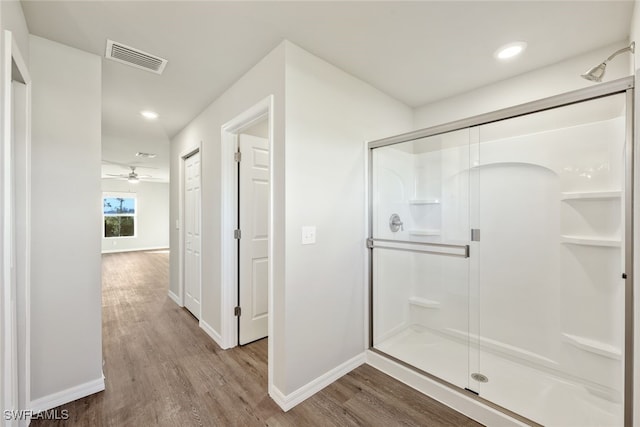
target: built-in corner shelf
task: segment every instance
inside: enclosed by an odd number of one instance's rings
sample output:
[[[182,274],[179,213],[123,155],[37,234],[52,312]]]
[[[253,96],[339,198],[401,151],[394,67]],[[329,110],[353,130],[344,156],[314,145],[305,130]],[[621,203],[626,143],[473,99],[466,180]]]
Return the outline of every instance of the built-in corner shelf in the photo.
[[[411,305],[418,306],[424,308],[435,309],[440,308],[440,302],[435,301],[424,298],[414,296],[409,298],[409,302]]]
[[[597,238],[585,236],[561,235],[561,242],[567,244],[571,244],[589,246],[610,247],[615,248],[619,248],[621,245],[621,241],[614,239],[607,239]]]
[[[440,200],[435,198],[430,198],[432,199],[411,199],[407,202],[411,205],[429,205],[440,204]]]
[[[584,337],[563,333],[566,342],[582,350],[603,356],[615,360],[620,360],[622,355],[621,349],[618,348],[612,345]]]
[[[437,229],[413,229],[408,231],[410,235],[419,236],[440,236],[441,234],[441,230]]]
[[[589,191],[587,192],[565,192],[561,193],[561,200],[595,200],[618,199],[621,197],[622,193],[621,191]]]

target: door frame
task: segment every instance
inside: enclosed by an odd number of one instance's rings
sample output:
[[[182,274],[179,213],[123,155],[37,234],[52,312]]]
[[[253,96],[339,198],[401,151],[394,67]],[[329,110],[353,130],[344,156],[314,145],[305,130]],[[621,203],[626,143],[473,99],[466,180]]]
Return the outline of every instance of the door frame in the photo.
[[[31,209],[31,99],[32,83],[29,71],[11,31],[5,30],[2,35],[2,72],[3,78],[2,149],[3,153],[2,170],[2,225],[3,229],[2,266],[2,283],[3,329],[0,335],[0,346],[2,353],[2,404],[5,409],[27,409],[31,406],[30,383],[31,370],[30,365],[30,327]],[[25,86],[21,117],[23,121],[24,163],[18,167],[14,154],[14,106],[12,93],[13,73],[14,65]],[[14,195],[16,182],[21,182],[24,186],[24,203],[18,207]],[[24,215],[24,229],[23,234],[15,229],[15,218],[19,215]],[[5,425],[26,425],[27,420],[7,420]],[[14,279],[12,270],[22,269],[22,280]],[[18,241],[24,249],[24,253],[17,253]],[[11,301],[12,295],[15,299],[15,306]],[[8,238],[14,234],[15,238]]]
[[[269,190],[268,213],[268,230],[269,236],[273,236],[273,152],[272,148],[274,129],[273,123],[274,97],[270,95],[223,125],[221,129],[221,224],[221,270],[220,274],[221,286],[221,347],[225,349],[234,347],[238,345],[238,319],[233,312],[238,300],[238,241],[234,237],[233,231],[238,227],[238,168],[233,154],[238,150],[238,135],[244,130],[259,121],[267,119],[269,126],[268,136],[269,152]],[[268,336],[272,336],[273,326],[273,319],[271,315],[273,307],[273,239],[269,237],[268,246]],[[268,341],[269,378],[272,378],[271,372],[272,366],[272,340]]]
[[[201,198],[203,193],[202,188],[203,181],[202,176],[202,141],[199,141],[197,144],[181,152],[179,156],[179,212],[178,216],[179,220],[179,274],[179,293],[177,297],[177,301],[173,300],[181,307],[184,307],[185,301],[185,294],[184,265],[185,251],[184,240],[185,236],[184,229],[185,221],[184,217],[185,207],[185,193],[184,189],[185,181],[184,177],[185,169],[185,162],[187,158],[197,153],[201,154],[201,174],[200,172]],[[201,281],[199,301],[200,299],[200,307],[199,320],[202,316],[202,281]],[[202,203],[200,203],[200,209],[202,214]],[[202,257],[201,255],[201,262],[199,266],[201,271]]]

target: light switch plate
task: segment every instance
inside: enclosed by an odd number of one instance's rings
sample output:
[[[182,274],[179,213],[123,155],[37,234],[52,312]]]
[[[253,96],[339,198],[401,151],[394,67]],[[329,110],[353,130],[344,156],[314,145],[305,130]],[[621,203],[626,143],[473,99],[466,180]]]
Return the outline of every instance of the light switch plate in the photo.
[[[302,243],[303,245],[314,244],[316,243],[316,227],[314,226],[303,226],[302,229]]]

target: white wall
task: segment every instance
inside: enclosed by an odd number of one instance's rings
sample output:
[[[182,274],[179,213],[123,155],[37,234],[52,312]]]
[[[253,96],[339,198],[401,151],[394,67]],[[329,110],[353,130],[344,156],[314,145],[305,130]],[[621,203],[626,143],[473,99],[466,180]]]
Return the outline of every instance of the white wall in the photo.
[[[275,140],[273,144],[274,155],[278,164],[283,164],[284,122],[284,48],[281,44],[243,76],[229,89],[209,106],[177,135],[171,140],[171,184],[170,244],[172,249],[170,261],[170,292],[179,295],[179,230],[174,226],[179,217],[180,156],[201,145],[202,173],[202,259],[206,260],[202,265],[202,290],[201,321],[217,333],[221,334],[221,212],[222,208],[221,203],[221,126],[234,118],[270,95],[275,96]],[[282,253],[283,230],[282,225],[282,208],[274,211],[276,228],[273,238],[276,246],[276,253]],[[273,196],[276,200],[283,200],[283,174],[276,174],[274,183],[276,190]],[[282,267],[275,267],[274,276],[282,275]]]
[[[136,197],[137,203],[136,236],[124,238],[102,238],[102,253],[165,248],[169,248],[169,183],[161,183],[141,181],[135,184],[130,184],[126,180],[102,179],[102,192],[130,193]]]
[[[411,130],[412,114],[410,109],[373,88],[288,42],[284,42],[245,75],[172,140],[171,225],[178,219],[179,199],[179,155],[202,143],[203,167],[203,237],[202,258],[210,261],[202,265],[202,320],[219,334],[221,326],[220,285],[221,166],[220,127],[272,93],[275,101],[273,154],[274,186],[274,257],[273,333],[270,337],[274,345],[273,382],[280,393],[287,395],[363,352],[365,348],[365,246],[364,141]],[[317,225],[319,242],[313,246],[300,247],[301,225]],[[171,262],[171,292],[178,293],[178,252],[173,250]],[[179,248],[179,231],[172,227],[171,248]]]
[[[363,267],[366,259],[364,142],[411,130],[413,113],[410,108],[328,63],[287,42],[286,69],[286,198],[286,271],[284,282],[275,281],[275,286],[284,288],[285,304],[275,306],[274,311],[284,314],[285,376],[282,393],[289,394],[362,353],[368,345],[365,341],[365,306],[367,285]],[[301,246],[301,226],[312,225],[317,226],[317,241],[315,245]]]
[[[578,56],[566,60],[550,66],[527,73],[456,96],[432,103],[415,109],[414,118],[414,125],[416,129],[424,128],[485,113],[590,86],[594,84],[580,77],[587,69],[600,63],[612,53],[626,44],[626,40],[619,43]],[[626,54],[618,57],[607,65],[605,81],[609,81],[629,75],[630,55]]]
[[[27,65],[29,64],[29,33],[24,15],[22,9],[21,2],[18,0],[4,0],[0,2],[0,27],[4,30],[10,30]]]
[[[32,351],[32,397],[37,408],[63,403],[55,400],[53,395],[62,392],[63,400],[72,400],[100,389],[102,382],[101,317],[101,264],[100,251],[101,205],[100,201],[101,139],[101,62],[100,57],[31,35],[30,42],[33,86],[32,165]]]
[[[4,207],[6,184],[11,185],[0,178],[0,210],[2,217],[0,221],[0,241],[4,243],[9,237],[3,234],[5,221],[11,221],[9,227],[15,227],[15,244],[12,248],[16,253],[11,255],[15,258],[16,292],[16,302],[18,374],[18,386],[19,396],[11,396],[11,390],[5,390],[4,368],[5,364],[5,352],[12,350],[5,348],[5,333],[4,315],[5,303],[4,299],[5,287],[10,285],[3,281],[0,291],[0,312],[3,320],[0,329],[0,399],[3,409],[25,409],[27,405],[24,401],[29,392],[26,384],[26,368],[23,363],[27,346],[25,339],[26,317],[25,252],[20,250],[26,246],[26,238],[24,225],[26,200],[23,196],[25,183],[27,179],[25,167],[23,167],[27,149],[25,144],[21,144],[19,138],[15,138],[14,147],[15,158],[14,181],[13,186],[16,191],[14,205],[15,218],[4,218]],[[29,60],[28,30],[20,2],[16,0],[0,1],[0,39],[4,45],[4,30],[11,31],[13,40],[16,44],[25,63],[28,68]],[[4,88],[4,63],[0,70],[0,97],[3,101],[0,105],[0,112],[4,118],[5,95]],[[0,177],[5,177],[5,158],[0,163]],[[5,277],[4,261],[0,261],[0,277]],[[4,260],[4,244],[0,248],[0,260]],[[19,405],[4,406],[7,401],[13,401]],[[17,125],[14,118],[14,125]]]

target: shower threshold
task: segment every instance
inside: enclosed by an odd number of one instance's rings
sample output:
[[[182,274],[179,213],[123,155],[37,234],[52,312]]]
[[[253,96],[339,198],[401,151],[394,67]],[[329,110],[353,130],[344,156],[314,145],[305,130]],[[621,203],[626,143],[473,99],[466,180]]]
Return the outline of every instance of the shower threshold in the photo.
[[[394,335],[375,345],[376,349],[421,371],[427,372],[452,384],[479,392],[480,397],[543,425],[570,427],[598,427],[623,425],[623,404],[594,393],[592,389],[549,371],[481,348],[474,353],[481,361],[477,367],[481,374],[488,377],[488,382],[482,383],[471,379],[469,345],[465,342],[418,325],[412,325]]]

